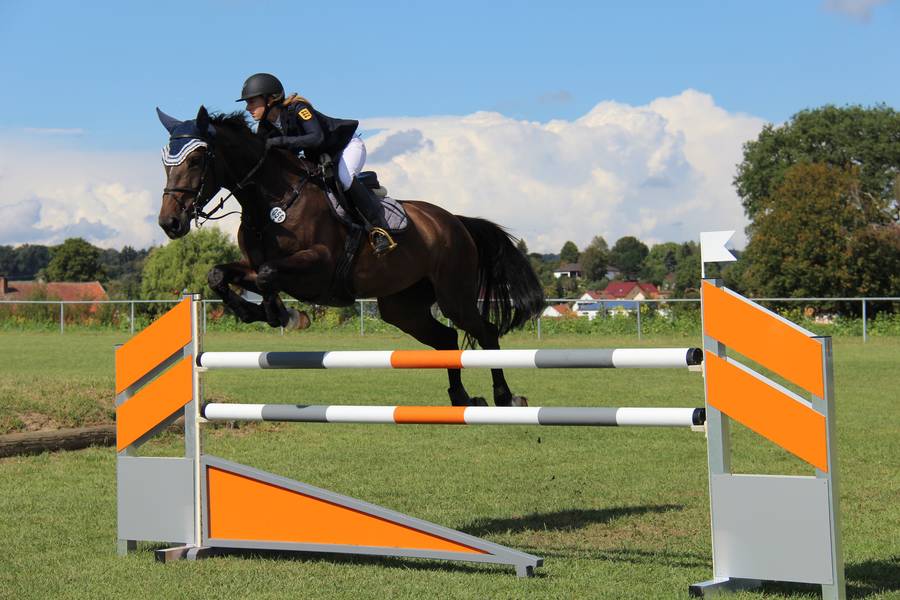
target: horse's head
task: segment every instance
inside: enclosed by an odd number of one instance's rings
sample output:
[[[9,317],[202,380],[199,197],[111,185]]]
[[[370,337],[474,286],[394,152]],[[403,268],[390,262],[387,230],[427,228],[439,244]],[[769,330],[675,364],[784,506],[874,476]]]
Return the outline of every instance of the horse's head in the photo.
[[[210,124],[210,117],[205,107],[201,106],[195,120],[181,121],[167,115],[157,108],[158,118],[170,134],[169,142],[163,150],[163,162],[167,177],[158,220],[159,225],[171,239],[181,238],[189,232],[191,221],[218,191],[221,186],[215,162],[214,144],[216,131]]]

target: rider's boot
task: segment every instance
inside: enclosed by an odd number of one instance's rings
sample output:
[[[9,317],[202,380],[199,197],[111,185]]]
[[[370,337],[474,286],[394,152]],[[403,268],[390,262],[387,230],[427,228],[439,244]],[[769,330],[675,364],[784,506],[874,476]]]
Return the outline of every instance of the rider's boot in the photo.
[[[355,176],[351,185],[345,193],[347,198],[361,214],[367,222],[367,228],[370,243],[376,256],[381,256],[393,250],[397,245],[388,231],[388,226],[382,209],[380,200],[371,193]]]

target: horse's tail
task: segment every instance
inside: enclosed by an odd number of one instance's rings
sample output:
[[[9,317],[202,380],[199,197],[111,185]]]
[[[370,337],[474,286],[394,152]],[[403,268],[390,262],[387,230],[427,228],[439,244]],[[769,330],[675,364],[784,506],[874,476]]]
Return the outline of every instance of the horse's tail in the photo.
[[[544,307],[544,296],[542,287],[527,257],[516,247],[514,238],[498,225],[488,220],[457,215],[474,240],[478,251],[478,281],[481,292],[481,315],[497,327],[500,336],[523,325],[529,320],[541,313]]]

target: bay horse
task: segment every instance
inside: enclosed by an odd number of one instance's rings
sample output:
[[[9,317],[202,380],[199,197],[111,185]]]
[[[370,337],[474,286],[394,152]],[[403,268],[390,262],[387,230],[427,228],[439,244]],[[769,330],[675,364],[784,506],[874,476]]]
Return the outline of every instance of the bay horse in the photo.
[[[435,302],[450,321],[483,349],[499,349],[499,337],[537,315],[544,308],[543,290],[530,264],[506,231],[488,220],[454,215],[435,205],[419,201],[403,201],[410,227],[395,236],[399,245],[393,252],[377,258],[368,244],[363,243],[342,287],[337,272],[350,230],[332,214],[319,166],[281,150],[266,150],[264,139],[250,128],[242,112],[211,116],[202,105],[194,121],[180,121],[158,111],[160,120],[170,133],[170,140],[188,152],[166,166],[167,181],[157,222],[172,240],[188,234],[192,222],[210,216],[203,209],[222,187],[231,191],[241,207],[241,222],[237,238],[244,260],[215,266],[208,274],[209,286],[243,322],[265,321],[271,326],[296,326],[298,313],[285,307],[279,295],[283,292],[301,301],[331,306],[353,305],[355,296],[377,298],[381,318],[428,346],[440,350],[459,350],[458,332],[435,319],[430,309]],[[492,369],[493,399],[497,406],[528,406],[525,398],[512,394],[501,369]],[[462,383],[460,369],[448,369],[451,405],[486,405],[484,398],[469,396]],[[264,298],[261,304],[250,303],[235,292],[233,286],[258,293]],[[284,208],[280,223],[269,217],[274,207]]]

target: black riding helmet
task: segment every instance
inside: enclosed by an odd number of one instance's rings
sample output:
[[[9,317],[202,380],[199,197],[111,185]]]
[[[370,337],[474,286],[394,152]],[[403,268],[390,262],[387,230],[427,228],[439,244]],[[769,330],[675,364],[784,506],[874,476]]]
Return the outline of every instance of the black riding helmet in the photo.
[[[273,95],[278,96],[284,94],[284,89],[282,83],[273,75],[266,73],[258,73],[248,77],[243,86],[241,98],[238,99],[237,102],[245,101],[257,96],[266,96]]]

